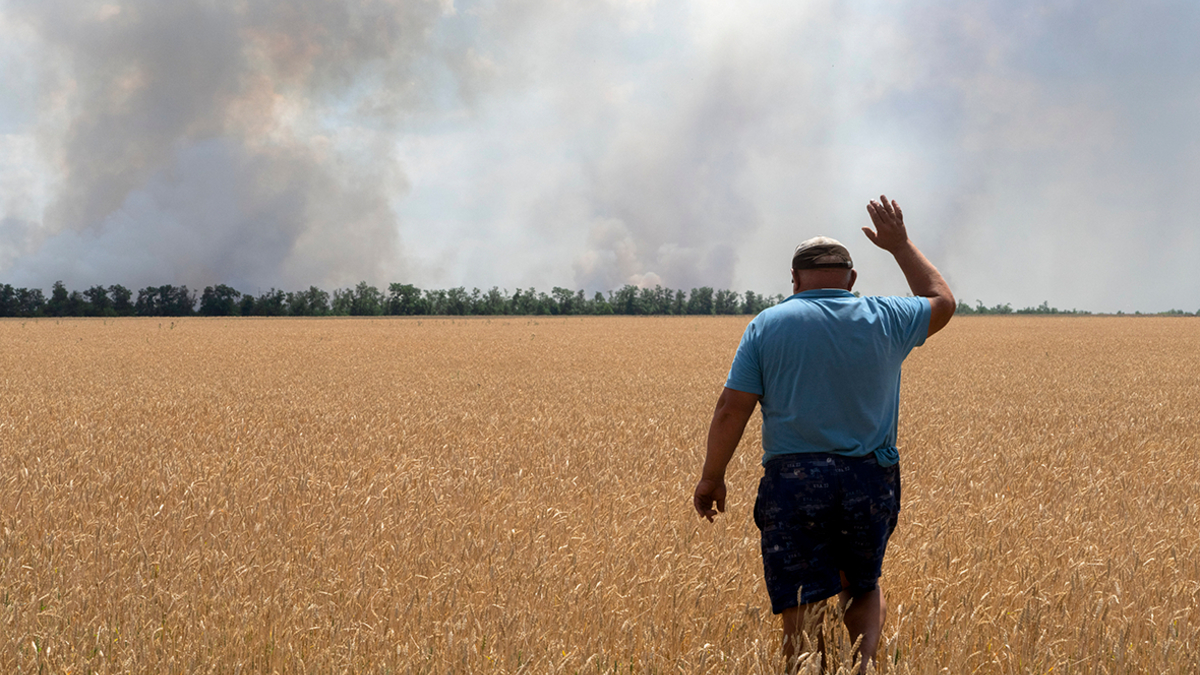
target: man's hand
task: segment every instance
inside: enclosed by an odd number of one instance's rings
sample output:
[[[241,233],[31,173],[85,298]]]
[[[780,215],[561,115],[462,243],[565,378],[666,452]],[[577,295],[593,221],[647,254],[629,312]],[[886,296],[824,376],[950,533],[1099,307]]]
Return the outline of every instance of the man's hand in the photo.
[[[890,201],[882,194],[879,201],[873,200],[868,204],[867,208],[876,230],[864,226],[862,230],[871,242],[880,248],[893,253],[908,242],[908,238],[901,210],[896,201]]]
[[[723,513],[725,509],[726,487],[724,482],[710,479],[701,479],[696,486],[693,499],[694,506],[699,515],[713,522],[713,517],[719,512]],[[714,501],[717,509],[713,510]]]
[[[908,237],[900,207],[894,200],[890,201],[882,194],[879,202],[872,200],[867,208],[876,230],[867,227],[861,228],[871,242],[892,254],[903,272],[914,296],[924,297],[929,300],[931,307],[928,335],[933,335],[947,324],[955,312],[957,302],[944,279],[938,271],[925,257]]]

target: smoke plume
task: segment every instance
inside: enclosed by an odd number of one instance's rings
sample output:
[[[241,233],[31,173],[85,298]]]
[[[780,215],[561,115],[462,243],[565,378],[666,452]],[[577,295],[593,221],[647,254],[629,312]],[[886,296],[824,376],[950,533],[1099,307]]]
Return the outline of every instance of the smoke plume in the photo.
[[[789,292],[790,249],[815,234],[835,237],[851,248],[862,293],[904,294],[909,288],[893,260],[862,237],[867,201],[884,193],[901,201],[913,237],[964,301],[1109,311],[1200,309],[1200,244],[1188,195],[1200,178],[1195,114],[1200,95],[1200,9],[1195,3],[1043,2],[1032,0],[866,4],[832,0],[276,0],[0,0],[0,104],[0,276],[4,282],[45,287],[60,277],[71,289],[102,284],[226,283],[245,291],[401,281],[429,287],[582,288],[589,293],[627,285]]]
[[[126,0],[104,3],[33,0],[9,2],[6,20],[21,25],[40,49],[39,140],[57,179],[40,223],[7,219],[0,234],[8,251],[9,275],[44,284],[44,274],[62,275],[71,284],[230,283],[242,288],[346,284],[362,278],[376,280],[399,259],[398,227],[390,200],[407,185],[394,152],[394,135],[406,112],[418,109],[429,69],[431,32],[445,8],[435,1],[248,0],[244,2]]]

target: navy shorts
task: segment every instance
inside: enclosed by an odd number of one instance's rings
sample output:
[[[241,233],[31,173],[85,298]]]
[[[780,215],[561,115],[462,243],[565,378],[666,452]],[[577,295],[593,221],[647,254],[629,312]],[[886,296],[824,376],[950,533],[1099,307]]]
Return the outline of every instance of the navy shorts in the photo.
[[[846,590],[854,597],[876,589],[888,540],[895,528],[900,506],[900,485],[899,466],[881,467],[872,454],[858,459],[823,453],[785,455],[767,462],[754,508],[754,521],[761,531],[764,576],[775,615],[791,607],[825,599]],[[844,572],[848,585],[844,590],[839,572]]]

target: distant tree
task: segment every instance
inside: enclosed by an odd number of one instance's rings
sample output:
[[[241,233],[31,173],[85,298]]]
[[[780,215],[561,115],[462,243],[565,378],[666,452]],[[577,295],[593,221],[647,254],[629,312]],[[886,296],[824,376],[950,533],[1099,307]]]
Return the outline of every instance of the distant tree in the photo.
[[[238,304],[237,313],[243,316],[253,316],[255,313],[255,307],[256,303],[255,298],[250,294],[248,293],[241,296],[241,300]]]
[[[61,280],[53,282],[51,296],[45,306],[45,314],[52,317],[62,317],[70,315],[70,300],[69,293]]]
[[[641,307],[639,300],[639,289],[635,286],[627,284],[615,292],[610,298],[610,303],[613,309],[616,314],[629,315],[642,314]]]
[[[113,304],[108,291],[104,286],[96,285],[83,292],[90,309],[89,314],[93,316],[115,316],[115,311],[113,311]]]
[[[639,295],[640,310],[646,314],[664,315],[673,313],[673,306],[674,292],[670,289],[665,288],[657,284],[654,288],[644,288],[640,290]]]
[[[501,291],[498,287],[493,286],[485,295],[477,312],[481,314],[494,315],[500,315],[508,313],[509,309],[509,299],[506,293]]]
[[[194,314],[197,301],[196,293],[190,292],[185,284],[177,287],[167,286],[161,287],[159,291],[163,293],[164,305],[168,316],[188,316]]]
[[[112,309],[117,316],[129,316],[134,314],[134,306],[132,300],[132,291],[120,284],[109,286],[109,292],[112,298]]]
[[[446,290],[444,312],[445,314],[457,316],[469,314],[470,299],[465,287],[456,287]]]
[[[1019,314],[1058,314],[1059,310],[1048,305],[1048,301],[1044,301],[1042,304],[1036,307],[1026,307],[1016,311]]]
[[[372,316],[383,315],[385,308],[385,300],[383,294],[375,287],[370,285],[365,281],[361,281],[354,289],[351,296],[351,303],[349,314],[355,316]]]
[[[16,290],[10,284],[4,284],[0,286],[0,317],[12,317],[17,316],[17,297]]]
[[[156,287],[151,286],[139,290],[137,300],[134,307],[135,313],[140,316],[186,316],[193,313],[196,300],[194,294],[190,293],[186,286],[165,285]]]
[[[253,314],[257,316],[283,316],[287,314],[286,292],[272,288],[255,299],[253,307]]]
[[[686,314],[686,295],[684,291],[679,289],[674,292],[674,295],[671,305],[671,313],[674,315],[682,315]]]
[[[655,291],[656,313],[668,315],[676,314],[674,301],[676,296],[676,291],[668,288],[664,288],[660,286],[656,286]]]
[[[551,306],[551,313],[565,315],[580,313],[575,306],[575,293],[569,289],[561,287],[553,287],[551,294],[553,298],[553,302]]]
[[[717,314],[728,315],[737,314],[739,309],[738,294],[730,290],[723,289],[716,292],[714,303],[714,312]]]
[[[292,316],[323,316],[330,314],[329,293],[312,285],[307,291],[299,291],[286,294],[287,313]]]
[[[390,283],[387,304],[387,313],[393,315],[400,315],[407,316],[424,314],[428,313],[423,302],[421,290],[413,285],[408,284]]]
[[[67,307],[67,316],[81,317],[92,315],[91,305],[80,291],[75,290],[69,293]]]
[[[713,290],[711,287],[692,288],[689,296],[687,308],[687,313],[694,315],[701,314],[705,315],[714,313]]]
[[[137,299],[134,306],[135,312],[138,316],[160,316],[158,288],[149,286],[138,290]]]
[[[590,313],[597,315],[613,315],[613,307],[604,296],[601,292],[597,291],[590,303]]]
[[[441,315],[446,314],[447,294],[445,290],[438,289],[434,290],[428,290],[424,291],[423,300],[427,315]]]
[[[744,300],[741,306],[741,314],[756,315],[764,309],[769,306],[767,298],[752,291],[746,291],[744,295]]]
[[[533,308],[536,298],[531,288],[528,292],[518,287],[508,299],[507,303],[506,314],[517,315],[528,315],[534,313]]]
[[[352,289],[335,289],[332,296],[331,307],[331,313],[336,316],[349,316],[353,303],[353,293]]]
[[[210,286],[206,287],[201,295],[199,313],[204,316],[232,316],[238,313],[239,308],[238,299],[242,296],[240,292],[224,284],[220,284],[214,287]]]
[[[654,289],[649,287],[641,287],[638,292],[638,301],[637,305],[641,313],[651,315],[660,313],[660,309],[657,296]]]
[[[16,290],[17,302],[17,316],[24,317],[38,317],[44,315],[44,309],[46,302],[44,295],[41,289],[35,289],[21,288]]]

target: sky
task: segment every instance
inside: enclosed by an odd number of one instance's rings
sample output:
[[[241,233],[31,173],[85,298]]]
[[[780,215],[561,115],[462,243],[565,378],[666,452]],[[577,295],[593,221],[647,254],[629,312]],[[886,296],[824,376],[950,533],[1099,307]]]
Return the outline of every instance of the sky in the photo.
[[[900,202],[911,238],[942,271],[960,301],[1110,312],[1200,310],[1200,240],[1193,192],[1200,183],[1200,5],[1193,2],[891,2],[671,0],[240,0],[0,0],[0,283],[47,289],[58,279],[68,287],[227,284],[245,293],[409,282],[423,288],[477,287],[612,290],[627,284],[789,294],[791,248],[813,235],[833,236],[850,247],[865,294],[905,294],[908,288],[891,258],[865,239],[866,202],[883,194]]]

